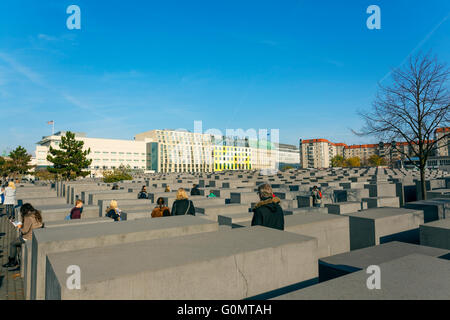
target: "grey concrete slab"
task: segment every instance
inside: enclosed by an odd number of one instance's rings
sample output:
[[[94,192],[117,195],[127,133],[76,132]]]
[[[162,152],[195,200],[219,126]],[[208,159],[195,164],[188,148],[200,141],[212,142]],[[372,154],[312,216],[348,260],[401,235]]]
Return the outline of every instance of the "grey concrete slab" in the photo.
[[[106,191],[110,191],[112,187],[102,186],[94,186],[91,184],[78,184],[74,185],[70,185],[68,189],[68,191],[66,195],[67,202],[71,204],[74,204],[77,199],[82,199],[83,201],[82,192],[89,193],[87,192]],[[88,200],[89,199],[84,199],[84,200]]]
[[[36,207],[50,205],[65,205],[66,203],[64,199],[63,198],[51,197],[47,197],[27,198],[22,198],[16,197],[17,201],[22,201],[22,203],[29,203]]]
[[[230,202],[232,203],[243,204],[254,205],[254,204],[259,202],[260,200],[259,196],[254,192],[231,192],[230,195]]]
[[[351,188],[353,189],[335,190],[334,191],[334,202],[339,202],[356,201],[360,202],[363,198],[365,198],[369,197],[369,190],[364,188]]]
[[[374,246],[322,258],[319,261],[319,282],[327,281],[353,272],[365,269],[371,265],[379,265],[382,263],[415,253],[421,254],[438,258],[442,257],[446,258],[450,251],[441,249],[433,248],[421,245],[412,244],[401,242],[394,241]]]
[[[126,192],[122,190],[118,190],[114,191],[109,191],[106,193],[89,193],[89,198],[87,204],[92,205],[97,205],[99,204],[99,200],[111,200],[132,199],[137,199],[137,194],[136,194],[132,192]]]
[[[155,206],[156,205],[152,203],[147,199],[122,199],[117,201],[119,209],[129,209],[129,206],[134,207],[132,206],[137,206],[141,208],[147,208],[152,210]],[[109,205],[111,200],[99,200],[99,216],[104,216]]]
[[[446,219],[446,211],[450,209],[450,199],[447,203],[442,201],[424,200],[419,201],[411,202],[405,204],[405,208],[421,210],[425,211],[424,212],[424,222],[426,223],[441,219]]]
[[[396,195],[396,188],[395,184],[383,183],[379,183],[375,184],[366,184],[364,187],[369,190],[369,197],[392,197]]]
[[[121,214],[121,221],[129,221],[146,218],[147,219],[152,218],[151,215],[152,210],[148,209],[135,209],[133,210],[122,211]]]
[[[450,299],[450,261],[420,254],[412,254],[403,257],[379,264],[381,275],[381,289],[367,289],[367,281],[369,276],[364,269],[329,281],[324,282],[275,298],[277,300],[444,300]]]
[[[47,299],[190,299],[242,299],[317,277],[316,240],[313,238],[263,227],[255,227],[248,229],[235,229],[225,232],[215,232],[112,246],[52,254],[48,254]],[[68,290],[65,285],[67,277],[66,270],[68,264],[77,264],[82,271],[81,290]],[[139,255],[139,263],[134,259]],[[107,273],[104,266],[109,266]]]
[[[218,221],[218,217],[219,215],[228,214],[238,214],[245,213],[249,212],[249,208],[247,204],[231,203],[233,204],[221,205],[216,205],[200,207],[196,208],[196,212],[200,213],[205,215],[205,218],[210,219],[214,221]]]
[[[253,213],[247,212],[248,213],[232,214],[222,214],[217,216],[217,219],[219,226],[225,225],[226,226],[232,227],[233,225],[245,222],[251,221],[253,217]]]
[[[425,181],[426,191],[434,190],[432,189],[437,189],[446,188],[446,185],[445,180],[431,179],[432,180],[428,179]],[[417,179],[416,181],[415,179],[417,200],[423,200],[422,198],[422,194],[421,189],[422,191],[421,183],[420,179]]]
[[[94,218],[75,219],[71,220],[63,220],[44,222],[44,227],[46,228],[67,227],[65,226],[80,225],[91,224],[109,222],[115,222],[112,219],[104,217],[96,217]]]
[[[420,225],[420,242],[422,245],[450,250],[450,218],[440,220]]]
[[[26,241],[24,247],[23,245],[24,250],[22,252],[23,256],[22,261],[24,283],[24,289],[25,299],[29,300],[31,297],[31,269],[32,241]],[[111,219],[107,218],[88,218],[84,219],[65,220],[57,221],[50,221],[44,223],[44,228],[56,228],[69,226],[76,225],[90,224],[94,223],[115,222]]]
[[[450,189],[434,189],[436,190],[428,191],[427,192],[427,199],[440,198],[445,198],[450,199]]]
[[[359,249],[391,241],[399,241],[419,244],[419,225],[423,223],[423,211],[410,209],[396,208],[375,208],[353,213],[345,214],[350,217],[350,244],[351,250]]]
[[[209,189],[218,197],[226,199],[230,199],[231,197],[231,193],[256,193],[255,188],[256,187],[251,188],[245,187],[246,188],[225,189],[221,189],[213,187]]]
[[[26,241],[24,245],[22,247],[22,264],[24,283],[24,296],[26,300],[29,300],[31,296],[31,251],[31,243],[30,241]]]
[[[367,209],[367,206],[365,209],[363,206],[363,202],[355,202],[349,201],[347,202],[342,202],[330,204],[325,204],[325,207],[329,208],[328,209],[328,213],[335,214],[344,214],[349,213],[356,212],[360,210]]]
[[[344,216],[322,213],[305,213],[299,214],[285,216],[285,231],[310,236],[318,239],[318,256],[319,258],[328,256],[349,251],[350,247],[349,218]]]
[[[42,217],[44,222],[57,221],[62,221],[70,212],[73,207],[74,206],[70,206],[65,208],[61,208],[45,209],[45,207],[41,207],[44,208],[41,212]],[[98,206],[86,205],[88,206],[83,206],[83,211],[81,215],[81,219],[91,218],[95,218],[99,217],[99,211]]]
[[[286,216],[287,212],[288,212],[292,214],[312,213],[328,213],[328,208],[326,207],[304,207],[300,208],[294,208],[286,210],[284,210]]]
[[[88,248],[101,247],[108,245],[113,245],[160,238],[165,238],[195,233],[217,231],[218,229],[218,224],[198,217],[190,216],[177,216],[175,217],[166,217],[158,219],[144,219],[114,223],[101,223],[85,225],[75,225],[62,228],[37,229],[33,231],[32,248],[32,252],[31,295],[32,299],[44,299],[45,295],[45,258],[48,253],[53,252],[61,252]]]
[[[230,227],[233,227],[234,225],[245,226],[241,223],[247,222],[251,222],[253,218],[254,213],[252,212],[245,212],[247,213],[229,214],[222,214],[217,216],[217,220],[220,226],[221,225],[226,225]],[[284,215],[292,215],[292,211],[283,211]]]
[[[199,207],[219,205],[225,205],[225,199],[221,198],[208,198],[204,197],[201,199],[196,199],[192,200],[195,207],[197,208]]]
[[[297,196],[297,207],[299,208],[308,207],[312,207],[313,205],[313,200],[311,196],[309,195],[299,195],[301,196]]]
[[[371,208],[392,207],[396,207],[399,208],[400,206],[400,202],[398,197],[370,197],[368,198],[363,198],[362,201],[367,203],[367,207],[370,209]]]
[[[289,210],[296,209],[298,208],[298,204],[297,200],[281,200],[280,202],[280,206],[281,206],[283,210]],[[255,204],[251,206],[253,209],[256,204]]]

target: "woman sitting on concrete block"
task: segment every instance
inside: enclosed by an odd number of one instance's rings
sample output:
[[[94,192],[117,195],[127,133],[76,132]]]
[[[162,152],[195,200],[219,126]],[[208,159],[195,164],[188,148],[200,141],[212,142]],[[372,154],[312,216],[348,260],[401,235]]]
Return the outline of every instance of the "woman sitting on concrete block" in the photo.
[[[20,237],[14,240],[10,244],[9,259],[7,264],[2,266],[6,268],[18,266],[17,255],[17,248],[21,246],[26,241],[32,240],[32,230],[38,228],[43,228],[42,217],[40,211],[35,209],[31,204],[26,203],[21,206],[20,210],[22,217],[22,223],[17,225],[20,230]]]
[[[117,201],[115,200],[111,200],[109,207],[107,207],[106,212],[107,212],[105,216],[114,219],[114,221],[120,221],[120,218],[121,212],[118,207]]]
[[[160,197],[157,200],[157,202],[158,206],[154,208],[151,214],[152,218],[157,217],[170,216],[170,211],[168,207],[164,205],[165,203],[164,198]]]

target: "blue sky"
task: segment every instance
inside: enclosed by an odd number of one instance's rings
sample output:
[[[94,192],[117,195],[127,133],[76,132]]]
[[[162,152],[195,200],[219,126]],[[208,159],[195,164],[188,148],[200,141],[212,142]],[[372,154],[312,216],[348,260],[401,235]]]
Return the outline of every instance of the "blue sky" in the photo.
[[[183,128],[193,130],[194,120],[203,120],[203,128],[280,129],[280,142],[297,144],[299,138],[326,138],[336,142],[354,143],[375,142],[373,138],[361,138],[353,135],[349,128],[360,128],[361,122],[355,111],[369,107],[377,89],[377,82],[385,78],[391,68],[398,66],[413,52],[432,50],[442,62],[450,62],[450,0],[413,1],[409,0],[331,1],[210,1],[158,1],[16,0],[0,2],[0,106],[2,121],[0,151],[21,145],[34,152],[35,142],[52,131],[46,121],[55,120],[55,130],[68,130],[85,132],[91,137],[131,139],[136,133],[159,128]],[[367,7],[374,4],[381,8],[381,30],[370,30],[366,27]],[[81,10],[81,30],[67,30],[67,6],[77,4]]]

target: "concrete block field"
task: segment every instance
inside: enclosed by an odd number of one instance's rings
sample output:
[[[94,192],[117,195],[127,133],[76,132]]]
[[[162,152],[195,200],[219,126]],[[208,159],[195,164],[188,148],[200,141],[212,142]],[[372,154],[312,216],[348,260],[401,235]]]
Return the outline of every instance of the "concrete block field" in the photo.
[[[427,200],[422,200],[419,173],[413,170],[377,168],[331,168],[326,170],[308,169],[290,170],[272,175],[263,175],[256,171],[233,171],[193,174],[181,173],[145,175],[130,181],[117,182],[118,190],[112,190],[113,185],[92,179],[53,183],[18,184],[17,189],[18,204],[29,203],[41,211],[45,227],[33,230],[32,240],[23,245],[21,263],[24,299],[30,300],[167,299],[299,299],[450,299],[450,190],[445,188],[450,184],[450,174],[438,170],[426,171]],[[284,212],[284,230],[252,225],[253,209],[260,200],[257,192],[258,184],[269,183]],[[195,208],[195,216],[187,215],[152,218],[151,214],[160,196],[171,210],[179,187],[185,189]],[[64,220],[78,198],[85,202],[80,220]],[[105,216],[110,200],[116,200],[123,219],[117,222]],[[323,195],[320,207],[314,207],[311,195],[312,186],[317,186]],[[137,199],[143,185],[148,191],[148,199]],[[189,196],[193,184],[199,185],[200,195]],[[373,274],[365,271],[375,265]],[[207,197],[212,192],[215,198]]]

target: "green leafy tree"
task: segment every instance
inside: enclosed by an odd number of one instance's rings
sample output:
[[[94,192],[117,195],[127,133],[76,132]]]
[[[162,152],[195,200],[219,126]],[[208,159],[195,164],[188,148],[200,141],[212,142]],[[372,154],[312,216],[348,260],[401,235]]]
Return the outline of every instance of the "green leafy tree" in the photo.
[[[344,160],[343,156],[339,155],[334,156],[331,160],[331,163],[332,167],[343,167],[344,165]]]
[[[34,176],[40,180],[49,181],[53,181],[57,179],[57,175],[48,171],[48,168],[43,168],[45,169],[39,169],[34,172]]]
[[[28,153],[26,149],[20,146],[18,146],[15,150],[11,151],[9,155],[10,160],[6,161],[5,165],[7,173],[15,178],[21,178],[21,176],[29,173],[29,170],[34,167],[29,164],[31,160],[32,156]]]
[[[290,165],[285,165],[281,168],[281,172],[282,170],[283,172],[291,169],[294,169],[294,167]]]
[[[371,155],[368,160],[370,166],[381,166],[386,165],[386,163],[385,159],[379,156],[374,154],[375,155]]]
[[[131,174],[131,170],[130,166],[126,167],[124,165],[120,165],[119,168],[116,168],[111,171],[109,170],[103,172],[103,181],[106,183],[111,183],[120,181],[125,180],[132,180],[133,178]]]
[[[7,160],[3,157],[0,156],[0,178],[2,178],[8,176]]]
[[[352,157],[347,159],[346,159],[344,163],[344,166],[349,167],[360,167],[361,165],[361,161],[359,157]]]
[[[61,177],[66,180],[72,180],[78,177],[84,177],[90,174],[90,171],[86,170],[92,162],[92,159],[87,159],[87,157],[90,153],[90,148],[83,151],[84,142],[75,140],[75,134],[69,131],[65,135],[61,137],[61,142],[58,149],[50,147],[47,159],[49,162],[53,163],[53,167],[48,168],[49,172]]]

